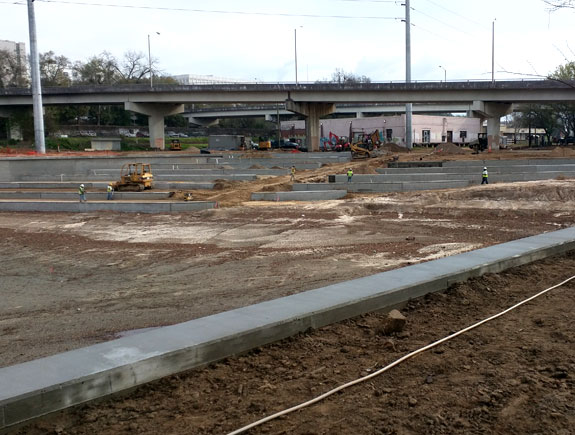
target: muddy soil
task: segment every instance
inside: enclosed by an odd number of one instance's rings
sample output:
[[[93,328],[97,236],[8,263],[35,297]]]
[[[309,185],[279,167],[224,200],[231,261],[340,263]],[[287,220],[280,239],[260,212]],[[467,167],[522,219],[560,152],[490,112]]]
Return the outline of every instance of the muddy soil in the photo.
[[[75,408],[13,432],[20,434],[158,434],[221,434],[228,433],[269,415],[309,400],[340,385],[369,374],[413,351],[507,308],[573,275],[575,271],[575,253],[512,269],[500,274],[491,274],[452,286],[447,291],[411,301],[401,310],[408,320],[403,330],[384,336],[385,314],[374,313],[300,335],[206,367],[146,385],[126,395]],[[575,333],[572,328],[575,308],[575,281],[571,281],[509,313],[411,359],[372,379],[339,392],[320,402],[252,429],[245,433],[257,434],[571,434],[575,425]]]

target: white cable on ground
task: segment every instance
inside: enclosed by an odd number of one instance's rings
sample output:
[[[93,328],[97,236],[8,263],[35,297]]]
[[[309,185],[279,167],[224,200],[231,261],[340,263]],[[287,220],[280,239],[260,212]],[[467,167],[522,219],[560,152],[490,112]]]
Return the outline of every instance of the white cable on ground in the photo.
[[[574,279],[575,275],[560,283],[544,290],[514,305],[499,313],[478,322],[461,330],[439,340],[427,345],[404,356],[375,372],[347,383],[339,386],[308,401],[268,416],[227,434],[229,435],[237,435],[271,420],[316,403],[342,390],[354,385],[365,381],[377,376],[394,367],[404,361],[416,355],[454,338],[479,326],[485,323],[495,319],[534,299],[556,288],[561,286]]]

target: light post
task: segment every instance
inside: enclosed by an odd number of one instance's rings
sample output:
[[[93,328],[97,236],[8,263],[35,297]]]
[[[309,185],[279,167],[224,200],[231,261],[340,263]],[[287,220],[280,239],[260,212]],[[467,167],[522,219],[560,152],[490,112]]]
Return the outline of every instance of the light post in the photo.
[[[440,66],[438,67],[444,70],[444,82],[446,82],[446,69],[442,66]]]
[[[298,74],[297,55],[297,28],[294,28],[294,41],[295,61],[295,78],[296,86],[298,83]],[[298,26],[301,28],[303,28],[303,26]]]
[[[153,77],[152,66],[151,53],[150,34],[147,35],[148,39],[148,55],[149,65],[150,83],[150,87],[153,88]],[[160,35],[160,33],[158,32],[154,32],[158,35]]]

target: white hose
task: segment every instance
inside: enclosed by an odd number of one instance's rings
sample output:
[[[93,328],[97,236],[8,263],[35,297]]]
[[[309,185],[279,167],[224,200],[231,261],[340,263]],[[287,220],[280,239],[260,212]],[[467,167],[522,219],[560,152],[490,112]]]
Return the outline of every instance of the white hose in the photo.
[[[556,288],[561,286],[574,279],[575,275],[560,283],[544,290],[514,305],[499,313],[478,322],[461,330],[439,340],[427,345],[404,356],[375,372],[347,383],[339,386],[308,401],[268,416],[234,431],[227,435],[236,435],[279,417],[308,406],[318,402],[342,390],[354,385],[365,381],[377,376],[394,367],[404,361],[416,355],[454,338],[479,326],[485,323],[495,319],[534,299]]]

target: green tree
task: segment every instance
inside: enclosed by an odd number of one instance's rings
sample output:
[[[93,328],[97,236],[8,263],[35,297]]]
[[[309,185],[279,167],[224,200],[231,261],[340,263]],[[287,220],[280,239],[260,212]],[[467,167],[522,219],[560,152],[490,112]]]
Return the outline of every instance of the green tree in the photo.
[[[75,82],[79,84],[102,85],[112,85],[118,82],[122,78],[118,71],[119,71],[118,62],[110,53],[104,52],[99,55],[89,58],[87,62],[84,63],[79,61],[73,64],[73,77]]]
[[[566,136],[570,135],[575,132],[575,104],[571,103],[560,103],[555,106],[557,116],[560,120],[560,126]],[[560,65],[550,77],[552,79],[558,80],[560,81],[575,80],[575,62],[571,61],[564,65]]]
[[[58,56],[52,51],[47,51],[49,52],[39,54],[39,63],[41,80],[42,86],[69,86],[71,83],[71,79],[67,70],[70,68],[71,64],[68,58],[64,56]]]
[[[543,105],[533,104],[520,107],[520,112],[516,115],[515,119],[521,127],[526,127],[537,128],[545,130],[546,142],[550,144],[554,133],[556,133],[560,126],[559,119],[558,119],[556,107],[552,105]]]

